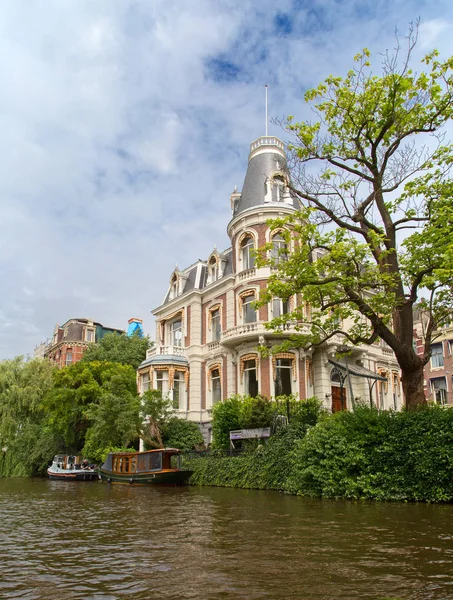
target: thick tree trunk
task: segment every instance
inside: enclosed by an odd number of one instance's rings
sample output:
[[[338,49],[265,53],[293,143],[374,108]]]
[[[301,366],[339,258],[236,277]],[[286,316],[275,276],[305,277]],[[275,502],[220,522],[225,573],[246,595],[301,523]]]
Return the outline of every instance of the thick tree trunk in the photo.
[[[424,392],[424,385],[423,387],[424,378],[423,365],[420,360],[420,365],[415,369],[408,370],[406,369],[402,369],[402,384],[406,407],[409,410],[414,408],[427,402]]]

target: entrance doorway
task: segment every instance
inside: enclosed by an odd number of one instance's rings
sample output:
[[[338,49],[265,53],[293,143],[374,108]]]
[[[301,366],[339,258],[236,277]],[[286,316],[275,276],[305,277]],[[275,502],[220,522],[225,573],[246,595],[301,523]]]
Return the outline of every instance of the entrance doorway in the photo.
[[[341,411],[346,410],[346,392],[345,388],[336,386],[331,386],[332,402],[332,413]]]

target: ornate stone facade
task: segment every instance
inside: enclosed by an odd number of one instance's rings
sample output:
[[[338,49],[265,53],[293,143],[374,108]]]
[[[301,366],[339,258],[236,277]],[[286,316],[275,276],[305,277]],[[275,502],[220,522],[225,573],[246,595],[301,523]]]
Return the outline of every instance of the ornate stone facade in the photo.
[[[298,209],[298,200],[290,194],[288,185],[289,177],[283,143],[275,137],[264,137],[253,142],[242,192],[235,190],[231,196],[232,217],[227,229],[232,245],[221,253],[215,248],[205,260],[200,260],[182,271],[177,269],[172,273],[164,302],[152,312],[156,318],[156,344],[138,370],[139,392],[152,388],[159,388],[173,400],[173,406],[180,416],[200,423],[209,443],[210,410],[215,403],[235,394],[260,394],[270,397],[290,393],[302,398],[316,395],[330,411],[351,407],[356,401],[373,402],[379,406],[401,408],[400,384],[382,385],[398,368],[392,352],[380,345],[350,349],[347,362],[335,360],[337,349],[344,344],[342,339],[332,339],[329,343],[313,352],[296,349],[267,358],[262,357],[256,349],[261,345],[272,345],[296,332],[289,323],[276,335],[265,329],[265,323],[278,315],[292,310],[297,299],[286,302],[278,300],[256,309],[253,303],[265,287],[271,272],[270,267],[256,267],[254,251],[266,244],[280,250],[284,242],[278,231],[270,232],[267,220],[286,216]]]

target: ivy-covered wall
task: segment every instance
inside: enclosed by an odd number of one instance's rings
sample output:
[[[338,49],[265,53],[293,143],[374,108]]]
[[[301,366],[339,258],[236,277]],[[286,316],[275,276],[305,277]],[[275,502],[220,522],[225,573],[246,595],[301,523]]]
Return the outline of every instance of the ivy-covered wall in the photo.
[[[320,415],[318,423],[312,426],[304,426],[299,423],[290,424],[280,429],[266,444],[246,451],[237,457],[212,454],[206,456],[186,455],[184,459],[186,467],[194,470],[190,484],[277,490],[299,495],[336,498],[444,502],[453,502],[453,409],[431,406],[416,411],[402,412],[380,411],[361,407],[352,412],[343,412],[332,415]]]

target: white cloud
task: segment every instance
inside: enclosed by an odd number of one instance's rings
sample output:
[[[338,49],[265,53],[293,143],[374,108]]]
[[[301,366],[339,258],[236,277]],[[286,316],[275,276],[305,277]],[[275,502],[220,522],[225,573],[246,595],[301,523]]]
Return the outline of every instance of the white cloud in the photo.
[[[351,58],[363,45],[378,51],[392,46],[394,26],[403,32],[422,10],[416,0],[364,3],[342,2],[340,11],[336,3],[320,1],[294,8],[296,3],[246,0],[188,0],[125,0],[121,2],[81,0],[16,0],[3,6],[0,27],[0,124],[3,142],[0,151],[0,275],[2,283],[0,322],[0,358],[33,351],[33,347],[52,333],[55,323],[87,315],[109,326],[126,328],[129,316],[141,317],[148,332],[155,333],[150,310],[160,304],[176,262],[182,267],[208,255],[216,243],[222,250],[228,246],[229,195],[236,184],[240,189],[245,173],[249,143],[264,132],[263,85],[269,83],[270,116],[307,115],[302,92],[332,72],[343,74],[351,63]],[[423,51],[432,44],[448,49],[450,7],[446,0],[436,4],[436,20],[432,20],[427,6],[419,32]],[[277,31],[275,17],[287,12],[292,31]],[[228,79],[228,68],[238,76]]]

